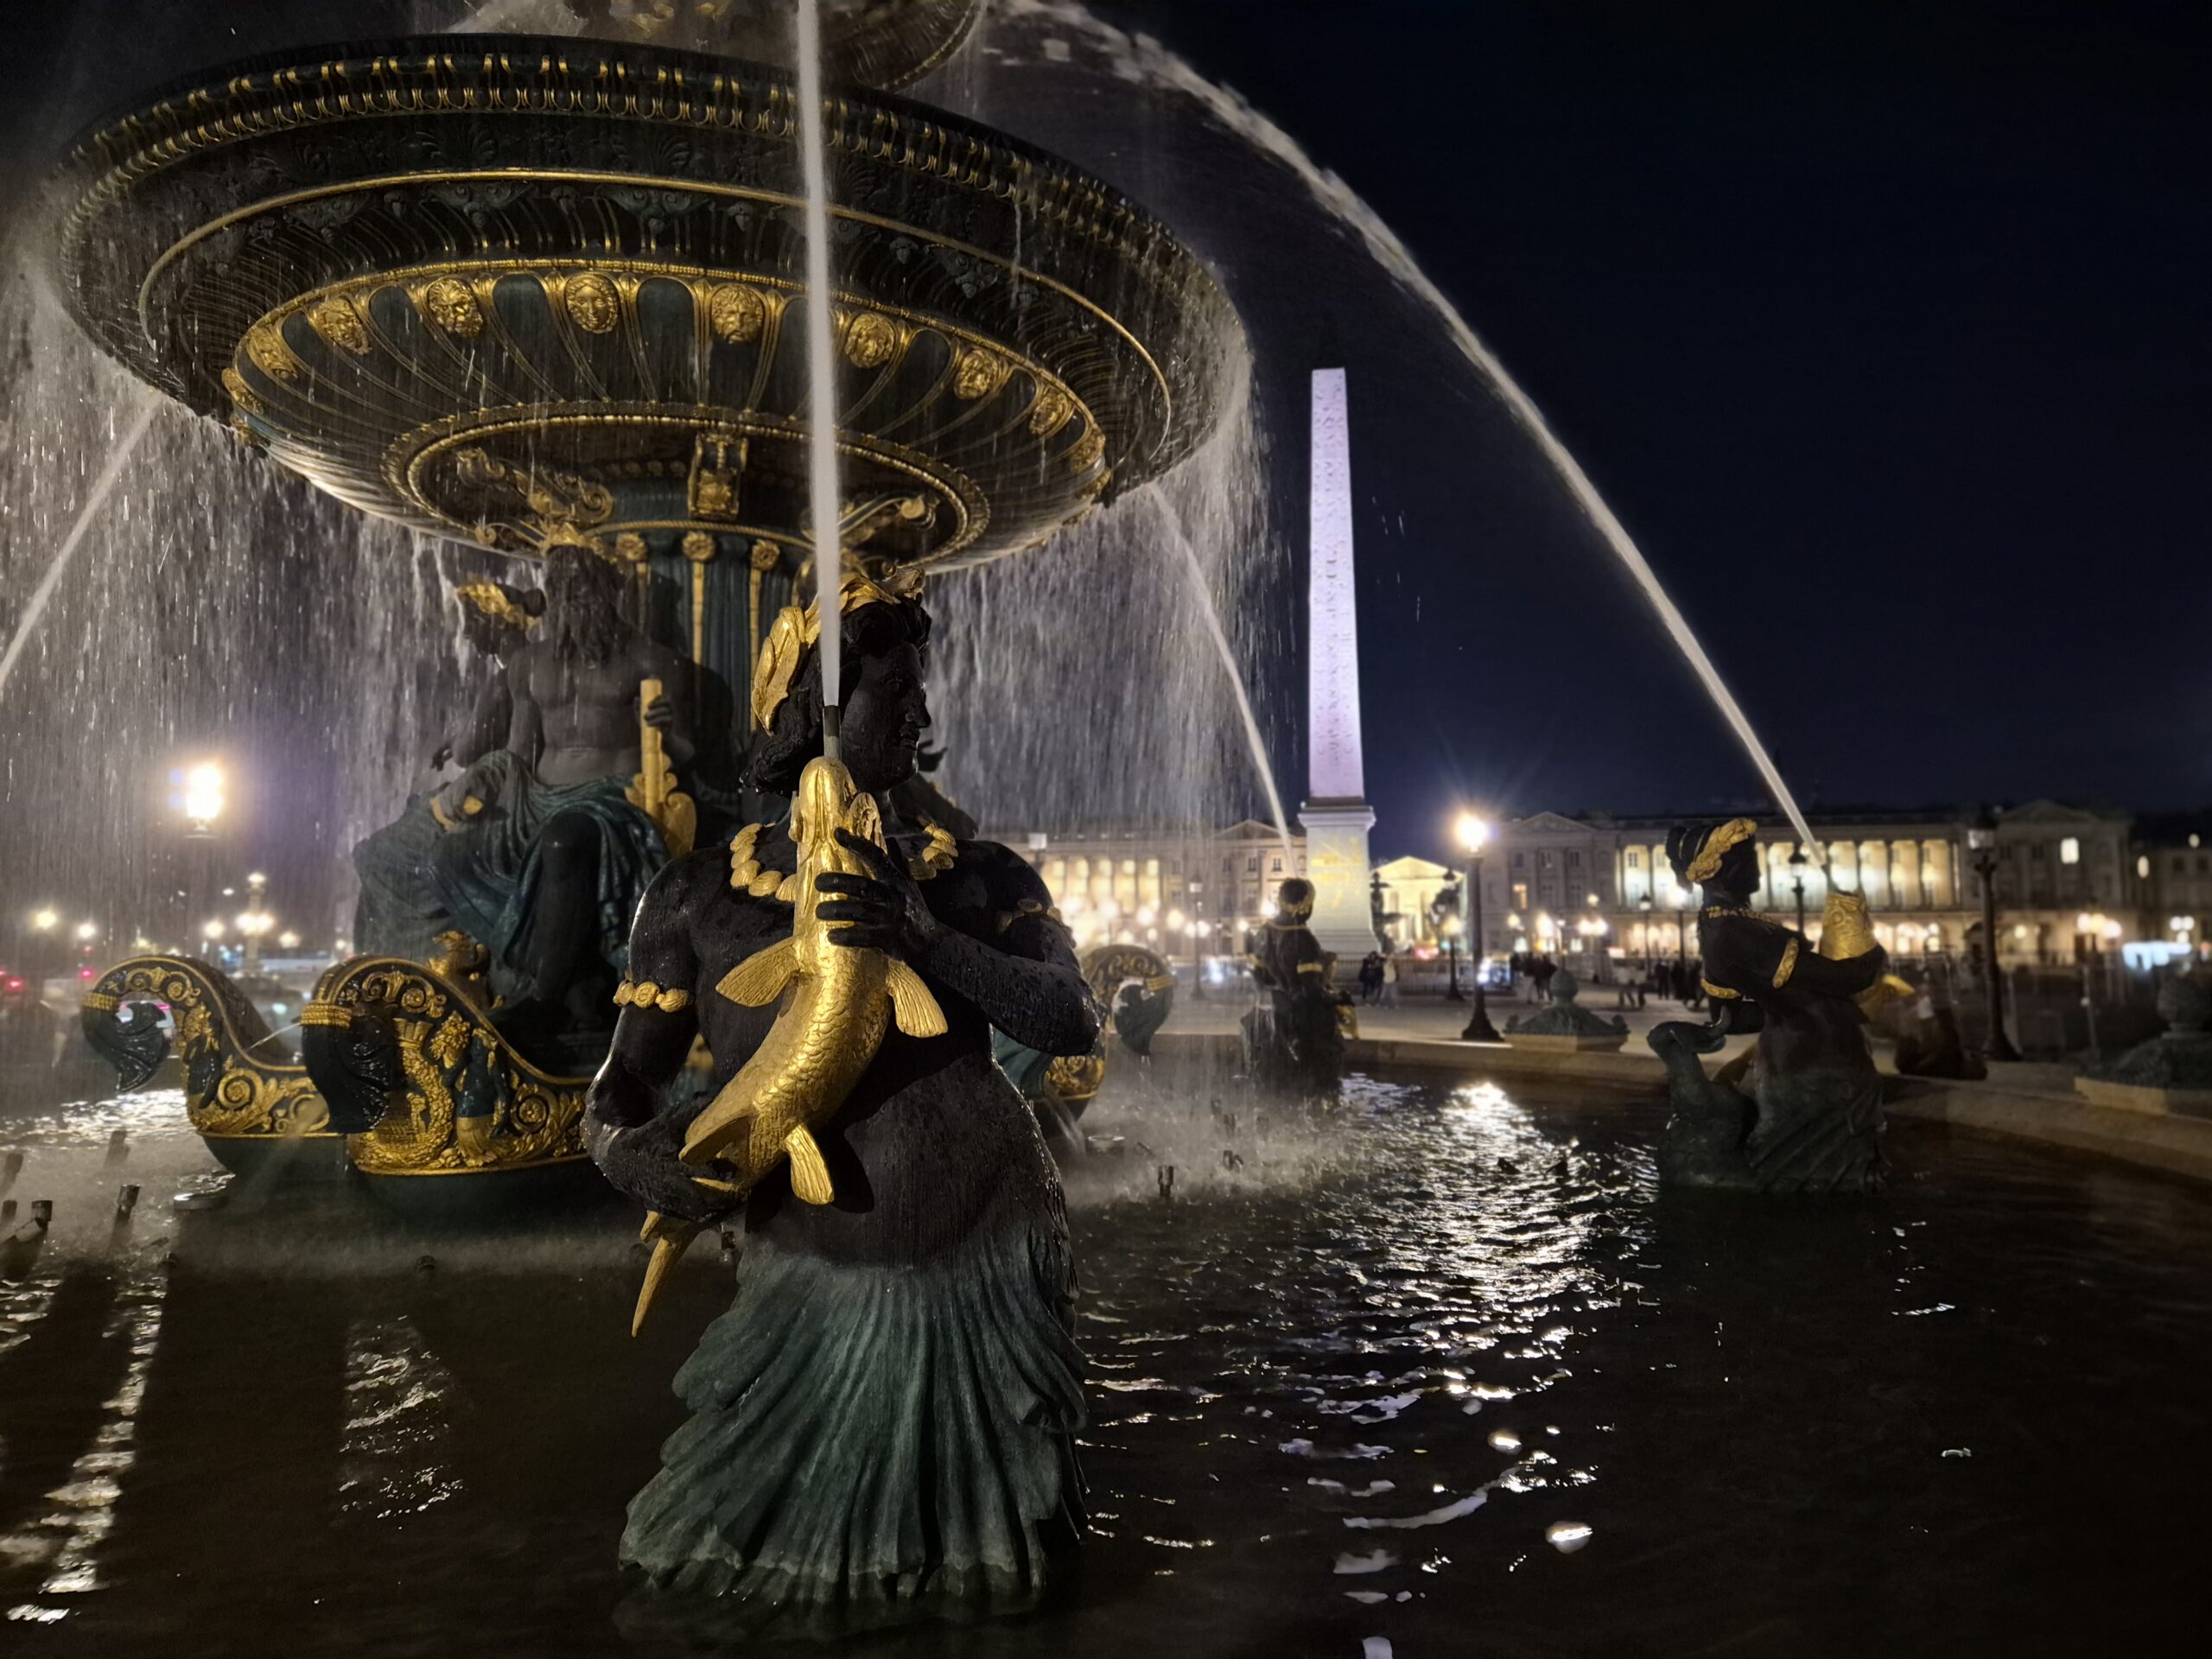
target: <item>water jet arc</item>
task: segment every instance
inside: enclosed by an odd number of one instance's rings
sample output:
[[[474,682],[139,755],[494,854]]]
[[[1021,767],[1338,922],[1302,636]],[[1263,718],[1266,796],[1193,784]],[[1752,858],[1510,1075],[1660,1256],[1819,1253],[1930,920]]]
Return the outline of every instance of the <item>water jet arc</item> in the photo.
[[[1274,823],[1285,855],[1286,868],[1291,866],[1291,842],[1281,798],[1239,664],[1226,636],[1198,558],[1173,505],[1155,492],[1149,495],[1162,524],[1173,537],[1185,564],[1202,615],[1236,703],[1255,768],[1267,796]]]
[[[98,512],[105,504],[154,418],[159,401],[153,393],[141,391],[138,412],[110,455],[73,525],[30,597],[3,655],[0,655],[0,694],[3,694],[8,682]]]

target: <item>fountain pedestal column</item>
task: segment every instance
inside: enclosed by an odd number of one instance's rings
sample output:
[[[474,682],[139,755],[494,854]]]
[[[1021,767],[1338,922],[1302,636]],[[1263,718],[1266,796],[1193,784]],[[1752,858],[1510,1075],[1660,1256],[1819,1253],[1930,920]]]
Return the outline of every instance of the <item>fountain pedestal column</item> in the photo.
[[[1325,367],[1312,375],[1312,442],[1309,537],[1309,799],[1300,815],[1307,836],[1306,872],[1317,892],[1310,928],[1324,949],[1336,955],[1341,974],[1355,975],[1363,958],[1377,946],[1371,912],[1368,835],[1375,816],[1364,799],[1346,377],[1342,367]]]

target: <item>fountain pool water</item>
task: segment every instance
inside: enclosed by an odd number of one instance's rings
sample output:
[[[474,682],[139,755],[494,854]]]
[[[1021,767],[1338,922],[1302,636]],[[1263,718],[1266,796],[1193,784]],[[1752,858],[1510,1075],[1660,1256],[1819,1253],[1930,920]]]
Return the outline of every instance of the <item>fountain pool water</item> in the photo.
[[[1274,1109],[1163,1071],[1159,1088],[1117,1072],[1086,1121],[1124,1145],[1070,1172],[1091,1402],[1084,1450],[1096,1530],[1071,1600],[1022,1620],[874,1638],[870,1651],[903,1655],[1223,1653],[1554,1655],[1562,1651],[1770,1654],[2183,1652],[2212,1448],[2185,1379],[2212,1364],[2212,1194],[2143,1173],[1904,1122],[1894,1134],[1899,1180],[1884,1205],[1793,1210],[1662,1198],[1649,1166],[1656,1107],[1570,1095],[1358,1079],[1335,1115]],[[13,1195],[59,1199],[53,1243],[0,1284],[0,1595],[13,1655],[251,1649],[265,1631],[294,1653],[607,1652],[622,1589],[613,1562],[624,1505],[683,1413],[665,1379],[727,1297],[727,1264],[695,1248],[642,1339],[626,1335],[638,1260],[617,1213],[516,1237],[419,1236],[330,1198],[174,1215],[162,1200],[213,1166],[171,1112],[102,1106],[7,1127],[29,1156]],[[130,1229],[112,1232],[113,1185],[146,1184]],[[130,1160],[106,1167],[106,1141],[130,1110]],[[1178,1165],[1172,1202],[1158,1198],[1157,1163]]]

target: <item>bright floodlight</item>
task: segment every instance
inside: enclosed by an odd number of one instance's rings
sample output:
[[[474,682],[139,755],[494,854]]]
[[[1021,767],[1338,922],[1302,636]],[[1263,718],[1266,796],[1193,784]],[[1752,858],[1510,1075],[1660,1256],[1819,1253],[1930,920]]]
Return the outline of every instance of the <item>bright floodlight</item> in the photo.
[[[80,941],[89,943],[97,938],[99,931],[97,924],[89,920],[79,924],[75,931],[77,938]]]
[[[302,944],[301,936],[294,931],[288,931],[280,935],[279,941],[280,946],[286,950],[295,950]]]
[[[211,942],[219,941],[226,935],[225,925],[219,919],[211,919],[203,925],[202,937]]]
[[[1474,812],[1459,813],[1455,824],[1455,833],[1459,845],[1470,854],[1477,852],[1485,844],[1490,834],[1490,825]]]
[[[59,912],[50,907],[43,907],[33,913],[30,923],[35,931],[41,932],[50,931],[60,923]]]
[[[194,823],[208,824],[220,817],[225,806],[225,773],[220,765],[213,761],[196,764],[188,770],[185,779],[182,803],[184,816]]]

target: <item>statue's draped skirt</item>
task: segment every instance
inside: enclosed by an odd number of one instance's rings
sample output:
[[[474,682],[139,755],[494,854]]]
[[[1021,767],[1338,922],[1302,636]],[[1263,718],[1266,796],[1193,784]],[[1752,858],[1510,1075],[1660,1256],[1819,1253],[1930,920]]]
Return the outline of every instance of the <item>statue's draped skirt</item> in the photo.
[[[1743,1149],[1759,1187],[1770,1192],[1853,1192],[1870,1190],[1882,1184],[1882,1082],[1861,1043],[1859,1054],[1786,1074],[1761,1070],[1754,1086],[1758,1111]]]
[[[668,857],[662,835],[650,818],[627,799],[625,779],[609,777],[565,785],[543,784],[522,759],[504,750],[480,759],[469,773],[471,789],[488,804],[481,813],[440,836],[430,851],[437,894],[455,925],[489,948],[495,965],[494,986],[529,974],[534,957],[531,929],[543,868],[543,837],[553,821],[566,815],[571,826],[587,827],[596,841],[596,910],[601,955],[617,971],[626,964],[628,931],[640,896]]]
[[[835,1261],[759,1237],[747,1243],[734,1306],[711,1325],[675,1385],[695,1415],[664,1445],[664,1468],[631,1503],[621,1558],[647,1573],[657,1594],[633,1603],[624,1621],[646,1630],[671,1617],[697,1635],[703,1604],[736,1626],[788,1625],[824,1635],[923,1614],[982,1614],[1031,1605],[1046,1586],[1048,1555],[1074,1537],[1082,1518],[1073,1440],[1083,1417],[1078,1356],[1071,1334],[1073,1278],[1064,1224],[1058,1217],[1003,1211],[945,1254],[921,1266]]]
[[[434,856],[443,833],[432,814],[429,792],[412,795],[399,818],[367,836],[353,848],[353,858],[360,882],[353,934],[354,948],[364,954],[426,962],[435,953],[435,935],[453,925],[436,887]]]

